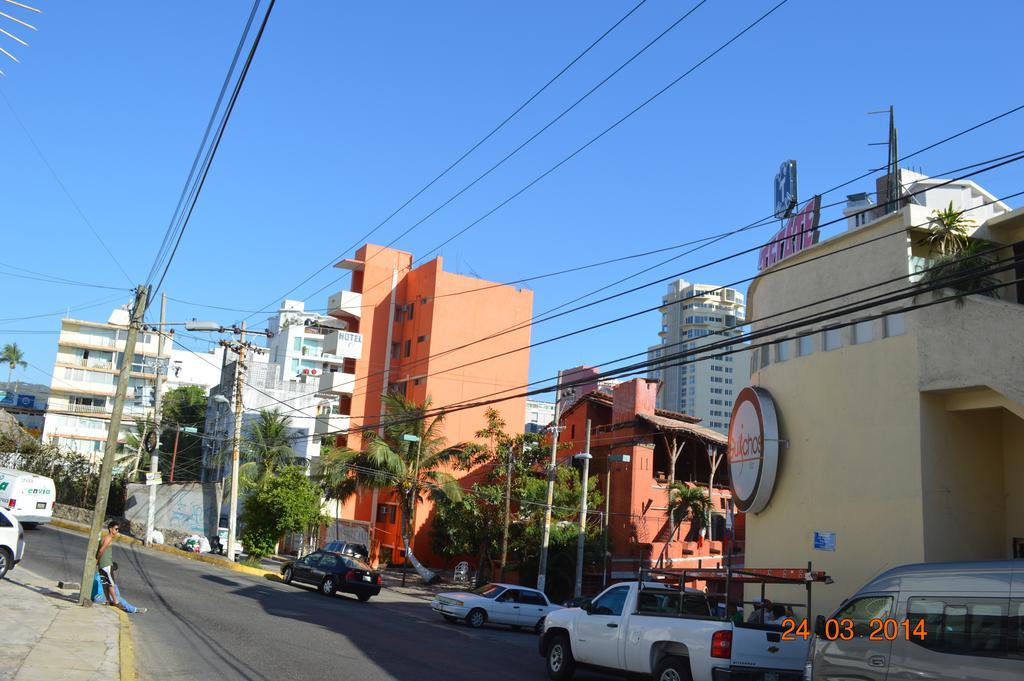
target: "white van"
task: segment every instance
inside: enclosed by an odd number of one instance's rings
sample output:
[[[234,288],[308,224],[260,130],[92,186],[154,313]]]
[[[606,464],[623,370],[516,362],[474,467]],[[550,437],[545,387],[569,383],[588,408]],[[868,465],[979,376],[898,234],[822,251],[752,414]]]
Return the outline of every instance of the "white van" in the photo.
[[[18,519],[23,526],[31,528],[51,521],[56,496],[54,483],[51,478],[27,472],[4,468],[0,468],[0,507],[8,511]]]
[[[990,561],[916,564],[894,568],[875,578],[841,605],[831,618],[820,617],[805,668],[806,681],[920,681],[1019,681],[1024,678],[1024,560],[996,560]]]

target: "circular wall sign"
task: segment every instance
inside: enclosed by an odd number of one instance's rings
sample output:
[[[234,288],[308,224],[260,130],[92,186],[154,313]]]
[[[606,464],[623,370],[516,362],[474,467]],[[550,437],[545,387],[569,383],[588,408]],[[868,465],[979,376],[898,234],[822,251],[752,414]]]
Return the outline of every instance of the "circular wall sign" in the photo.
[[[779,432],[775,406],[770,394],[764,389],[756,387],[746,387],[738,395],[734,404],[728,435],[728,458],[732,496],[739,510],[752,513],[759,513],[767,506],[773,491],[778,465]]]

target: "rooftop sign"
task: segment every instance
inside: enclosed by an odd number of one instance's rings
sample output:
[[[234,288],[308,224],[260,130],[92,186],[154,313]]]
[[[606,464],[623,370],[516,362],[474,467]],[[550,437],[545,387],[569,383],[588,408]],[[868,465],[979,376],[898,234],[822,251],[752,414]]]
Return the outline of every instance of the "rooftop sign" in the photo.
[[[774,214],[777,219],[784,219],[790,217],[798,202],[797,185],[797,169],[795,160],[787,160],[780,165],[780,169],[774,180]]]
[[[809,201],[792,217],[787,220],[785,227],[773,236],[772,240],[761,249],[759,254],[758,271],[763,270],[817,243],[819,234],[818,229],[820,206],[820,196],[815,196]]]

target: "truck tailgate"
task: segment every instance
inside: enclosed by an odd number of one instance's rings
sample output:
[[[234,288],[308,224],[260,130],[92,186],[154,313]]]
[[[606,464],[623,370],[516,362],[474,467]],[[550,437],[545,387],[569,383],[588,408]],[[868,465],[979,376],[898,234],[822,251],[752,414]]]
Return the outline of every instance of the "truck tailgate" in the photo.
[[[734,626],[731,653],[731,662],[733,667],[739,668],[773,670],[792,670],[802,672],[810,643],[797,636],[795,640],[782,640],[782,627],[739,624]]]

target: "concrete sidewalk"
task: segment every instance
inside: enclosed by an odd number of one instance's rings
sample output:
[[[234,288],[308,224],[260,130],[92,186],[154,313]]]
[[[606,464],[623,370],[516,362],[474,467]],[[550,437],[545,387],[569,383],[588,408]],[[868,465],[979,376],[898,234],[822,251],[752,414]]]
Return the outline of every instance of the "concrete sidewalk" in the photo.
[[[4,641],[3,650],[5,663],[0,672],[0,681],[36,681],[40,679],[61,679],[65,681],[134,679],[130,632],[127,616],[107,606],[95,605],[77,606],[77,593],[63,592],[46,586],[46,580],[22,568],[15,567],[0,583],[0,629]],[[122,675],[122,661],[126,662],[126,675]]]

